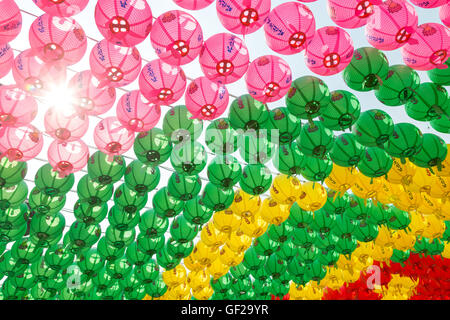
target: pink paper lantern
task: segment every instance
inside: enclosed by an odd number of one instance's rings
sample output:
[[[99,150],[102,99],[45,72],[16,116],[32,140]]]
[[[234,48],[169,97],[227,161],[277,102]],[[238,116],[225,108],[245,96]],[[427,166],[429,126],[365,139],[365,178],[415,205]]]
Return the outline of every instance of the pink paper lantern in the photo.
[[[156,19],[150,37],[152,45],[160,59],[172,65],[184,65],[194,60],[200,53],[203,42],[203,35],[201,27],[197,20],[192,16],[185,12],[177,10],[172,10],[163,14]]]
[[[224,113],[228,105],[229,99],[229,94],[225,86],[216,82],[214,82],[205,77],[200,77],[195,79],[188,85],[185,96],[185,103],[186,107],[192,115],[192,118],[204,120],[214,120]]]
[[[439,15],[442,22],[445,26],[450,27],[450,3],[440,6]]]
[[[263,26],[264,23],[270,12],[271,6],[271,0],[221,0],[216,2],[216,9],[220,21],[225,28],[231,32],[244,35],[253,33]]]
[[[75,74],[69,82],[69,87],[73,93],[74,103],[74,107],[80,115],[100,115],[105,113],[111,109],[116,99],[116,90],[112,87],[99,88],[99,82],[93,75],[91,71],[87,70]]]
[[[406,44],[417,28],[418,21],[418,17],[413,6],[404,0],[396,1],[391,0],[374,7],[374,14],[369,18],[365,28],[365,32],[367,40],[372,46],[380,50],[394,50],[399,48]]]
[[[66,82],[66,69],[64,65],[60,64],[46,64],[38,57],[33,54],[31,50],[26,50],[16,56],[12,69],[13,78],[18,86],[28,92],[37,95],[42,95],[51,90],[55,85]]]
[[[41,9],[50,15],[62,17],[67,17],[75,15],[79,13],[84,10],[90,0],[33,0],[34,3]]]
[[[134,90],[123,95],[119,100],[116,109],[116,115],[121,124],[130,131],[137,132],[147,131],[153,128],[159,121],[161,114],[161,110],[160,106],[148,102],[139,90]]]
[[[243,40],[236,36],[228,33],[222,33],[214,35],[205,41],[199,57],[199,61],[203,72],[208,79],[218,82],[226,84],[232,83],[240,79],[247,71],[249,63],[249,52]]]
[[[0,0],[0,44],[5,44],[12,41],[17,37],[21,30],[22,26],[22,17],[19,8],[16,3],[12,0]]]
[[[0,127],[19,127],[27,125],[31,123],[37,115],[38,107],[36,100],[30,95],[16,86],[13,85],[9,86],[0,86]]]
[[[56,140],[54,140],[50,145],[47,151],[47,155],[48,161],[54,170],[58,172],[60,177],[64,177],[72,173],[78,172],[83,169],[86,165],[88,161],[89,155],[89,151],[88,147],[82,140],[78,140],[70,142],[64,142],[62,143]]]
[[[142,94],[150,103],[161,105],[169,105],[179,100],[184,94],[186,87],[186,77],[184,72],[181,67],[168,64],[164,62],[160,59],[156,59],[146,64],[142,70],[139,79],[139,87]]]
[[[60,142],[68,142],[75,141],[83,137],[87,131],[89,126],[89,118],[81,116],[72,108],[62,108],[52,107],[46,110],[44,117],[44,123],[46,131],[52,137]]]
[[[313,72],[319,75],[327,76],[336,74],[342,71],[351,61],[354,51],[353,42],[349,34],[341,28],[332,26],[327,26],[317,30],[314,38],[309,43],[306,49],[306,54],[305,58],[307,67]]]
[[[214,2],[214,0],[173,0],[177,5],[185,9],[192,10],[198,10],[206,8]]]
[[[427,23],[419,26],[406,45],[402,47],[401,51],[405,64],[416,70],[428,71],[435,68],[444,69],[448,67],[444,64],[449,57],[450,43],[450,30],[441,24],[433,23]]]
[[[348,0],[344,1],[338,0],[327,0],[327,4],[328,13],[331,19],[339,26],[343,28],[358,28],[364,26],[367,22],[368,18],[373,14],[373,1],[365,0]]]
[[[87,46],[87,39],[82,28],[74,19],[54,16],[48,14],[44,14],[36,19],[30,27],[29,36],[30,45],[34,53],[46,63],[52,63],[59,62],[68,65],[72,65],[80,61],[86,52]]]
[[[21,161],[25,162],[30,160],[37,156],[41,151],[43,147],[43,138],[41,133],[38,129],[31,125],[28,125],[20,127],[7,127],[0,131],[0,157],[7,157],[9,161]]]
[[[98,0],[95,10],[95,21],[100,32],[108,41],[121,46],[130,47],[136,46],[144,41],[150,32],[152,27],[152,11],[146,0],[131,0],[127,1],[119,0]]]
[[[246,82],[248,91],[253,98],[264,103],[277,101],[284,97],[284,96],[289,90],[292,80],[292,73],[288,64],[282,59],[276,56],[270,55],[262,56],[256,59],[252,62],[246,75]]]
[[[7,75],[12,68],[13,62],[14,64],[14,56],[13,51],[7,42],[6,44],[0,45],[0,78],[2,78]]]
[[[274,8],[270,13],[266,21],[264,28],[266,41],[269,47],[277,53],[289,55],[298,53],[304,50],[309,40],[311,40],[315,33],[316,24],[314,16],[310,9],[303,4],[292,2],[287,2]]]
[[[419,7],[427,9],[436,8],[448,3],[448,0],[425,0],[427,1],[421,0],[410,0],[413,4]]]
[[[102,88],[106,86],[114,87],[115,88],[125,86],[134,81],[139,75],[142,63],[141,57],[139,51],[134,47],[128,48],[119,46],[106,41],[107,40],[102,40],[95,45],[92,50],[90,56],[90,65],[91,71],[96,78],[100,81],[99,88]]]
[[[94,141],[98,149],[104,153],[110,155],[111,157],[115,155],[120,155],[128,151],[133,145],[134,140],[134,136],[133,132],[129,130],[124,126],[121,123],[116,117],[109,117],[100,121],[95,128],[94,133]]]

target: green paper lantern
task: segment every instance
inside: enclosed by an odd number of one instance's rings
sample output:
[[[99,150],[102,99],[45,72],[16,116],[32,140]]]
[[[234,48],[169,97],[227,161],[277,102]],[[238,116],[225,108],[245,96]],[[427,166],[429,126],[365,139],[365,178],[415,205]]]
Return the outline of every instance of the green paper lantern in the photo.
[[[315,121],[311,124],[307,124],[303,126],[300,134],[297,140],[297,144],[301,152],[306,156],[319,158],[323,158],[332,148],[334,144],[334,138],[333,133],[330,129],[326,128],[322,122]]]
[[[151,209],[144,212],[141,216],[139,224],[139,229],[141,234],[151,238],[163,236],[167,230],[169,226],[169,222],[168,218],[158,216],[154,210]]]
[[[431,168],[437,166],[439,170],[441,162],[445,160],[447,155],[447,146],[445,142],[442,138],[438,136],[433,134],[428,133],[423,135],[423,145],[421,150],[415,155],[409,159],[416,165],[423,168]]]
[[[367,147],[371,147],[382,146],[389,138],[393,133],[394,128],[394,124],[392,118],[385,112],[381,110],[376,109],[372,109],[361,113],[361,114],[358,120],[353,127],[352,133],[353,132],[358,142]]]
[[[272,183],[272,176],[270,170],[265,166],[261,164],[248,164],[243,170],[242,176],[239,184],[243,191],[249,194],[254,195],[258,195],[263,193],[267,191],[270,187]]]
[[[184,206],[184,202],[175,198],[168,193],[168,187],[163,187],[156,192],[152,199],[152,204],[154,209],[157,214],[163,217],[173,217],[179,214],[183,210]]]
[[[373,178],[378,177],[385,176],[389,171],[392,168],[393,162],[392,158],[387,154],[387,152],[379,148],[367,148],[361,160],[358,164],[358,168],[363,175]]]
[[[139,234],[136,241],[138,248],[149,256],[151,257],[151,256],[155,255],[158,251],[162,249],[164,245],[165,239],[163,236],[154,238],[149,238],[142,234]]]
[[[38,189],[45,194],[50,196],[54,196],[68,193],[73,186],[75,181],[74,174],[70,174],[64,177],[60,177],[58,172],[53,169],[51,165],[47,163],[38,169],[35,176],[35,184]]]
[[[209,181],[219,187],[226,189],[230,189],[239,182],[240,178],[241,178],[242,168],[240,164],[236,158],[230,155],[216,156],[207,166],[207,174]]]
[[[444,86],[449,86],[450,84],[450,72],[449,68],[442,69],[434,68],[434,69],[427,71],[428,75],[428,76],[433,83]],[[444,64],[450,67],[450,62],[447,58],[447,60]]]
[[[332,161],[336,164],[343,167],[352,167],[357,166],[361,159],[363,155],[365,149],[358,141],[355,135],[350,133],[345,133],[336,137],[334,145],[329,154]]]
[[[205,206],[214,211],[222,211],[230,207],[233,202],[234,198],[234,193],[233,189],[224,189],[215,185],[211,183],[207,183],[203,191],[201,198],[202,201]]]
[[[119,248],[128,247],[135,239],[136,233],[135,229],[125,230],[120,230],[110,225],[111,226],[108,226],[105,233],[105,237],[108,242],[113,246]]]
[[[149,261],[150,257],[139,249],[136,242],[134,242],[126,248],[126,256],[129,262],[136,266],[135,267],[135,268],[143,265]]]
[[[10,187],[16,185],[24,179],[26,175],[28,167],[26,162],[14,161],[10,162],[7,157],[3,157],[0,161],[0,187]]]
[[[79,200],[77,200],[74,206],[74,215],[78,222],[82,222],[88,225],[94,224],[98,224],[104,220],[108,213],[108,207],[106,203],[102,203],[101,205],[92,205],[88,202],[84,202]]]
[[[100,205],[106,202],[111,199],[113,192],[113,184],[101,184],[97,182],[91,180],[88,175],[84,175],[79,181],[77,185],[77,192],[79,199],[83,201],[83,202],[87,202],[91,205]]]
[[[97,246],[97,250],[101,257],[107,261],[114,261],[123,256],[125,249],[126,248],[118,248],[113,246],[109,243],[105,237],[103,237],[98,241]]]
[[[205,149],[201,143],[194,141],[196,142],[191,142],[180,144],[173,148],[172,153],[170,159],[172,166],[178,173],[188,175],[196,175],[200,173],[205,167],[207,162],[207,155]]]
[[[274,156],[272,160],[274,166],[280,173],[288,175],[297,175],[301,173],[301,169],[304,164],[304,156],[303,154],[295,143],[290,144],[280,145]]]
[[[197,140],[201,134],[203,130],[203,122],[198,119],[192,119],[192,115],[187,109],[185,105],[179,105],[174,107],[167,111],[164,117],[163,122],[163,128],[164,134],[168,137],[171,142],[176,144],[181,143]]]
[[[187,201],[192,199],[199,194],[202,184],[200,177],[197,175],[181,175],[175,171],[170,177],[167,184],[168,192],[170,195],[182,201]]]
[[[330,103],[328,107],[327,106],[327,111],[320,116],[321,121],[325,127],[331,130],[339,130],[341,131],[350,128],[357,121],[359,117],[361,112],[361,108],[360,103],[356,96],[348,91],[342,90],[337,90],[330,93]]]
[[[277,133],[272,137],[272,142],[282,145],[290,145],[299,135],[302,127],[301,120],[290,112],[286,107],[271,109],[270,113],[267,128],[270,132],[271,137],[274,133],[271,131],[276,129]]]
[[[183,216],[191,223],[198,225],[202,225],[206,223],[212,218],[213,210],[207,207],[199,196],[198,196],[186,202],[184,208],[183,212]]]
[[[108,220],[109,224],[118,230],[123,231],[130,230],[134,228],[140,221],[140,217],[139,212],[127,212],[122,208],[118,206],[112,206],[108,214]]]
[[[150,166],[143,163],[138,160],[133,160],[128,166],[125,171],[124,180],[127,187],[135,191],[139,194],[147,193],[155,189],[159,183],[160,179],[160,169],[157,167]]]
[[[304,165],[301,171],[301,174],[306,180],[316,182],[322,182],[331,174],[333,167],[333,163],[328,155],[323,158],[307,157],[305,155],[304,161]]]
[[[426,83],[422,83],[416,90],[415,96],[406,103],[405,108],[407,115],[416,121],[430,121],[438,118],[444,115],[450,116],[448,108],[450,104],[447,104],[448,96],[446,89],[439,85],[430,82]]]
[[[19,206],[23,202],[24,202],[26,198],[28,193],[28,189],[27,185],[23,180],[16,185],[9,187],[4,187],[0,188],[0,210],[5,210]],[[31,198],[30,201],[31,203]]]
[[[394,125],[394,129],[393,134],[385,144],[384,147],[385,151],[391,156],[404,159],[415,155],[421,150],[423,141],[423,135],[421,131],[414,125],[409,123],[399,123]]]
[[[327,85],[319,78],[312,76],[303,76],[293,81],[290,89],[286,97],[286,105],[289,111],[294,115],[302,119],[309,120],[321,115],[327,111],[328,105],[330,102],[330,93]]]
[[[420,83],[420,77],[416,71],[408,66],[404,65],[394,65],[389,68],[388,74],[383,79],[382,84],[375,89],[375,95],[380,102],[388,106],[398,106],[406,104],[413,98]]]
[[[87,167],[88,174],[90,179],[103,185],[108,184],[113,184],[121,179],[125,172],[126,168],[126,164],[124,158],[121,156],[110,156],[105,154],[100,151],[98,151],[90,156]]]
[[[389,63],[383,52],[373,47],[362,47],[354,50],[353,57],[349,65],[344,69],[343,76],[345,82],[351,89],[363,92],[373,90],[382,84],[382,80],[387,76],[389,69]]]
[[[220,155],[233,153],[237,150],[240,137],[231,125],[231,122],[226,118],[220,118],[212,121],[205,131],[205,142],[208,148],[214,153]]]
[[[140,132],[136,137],[134,143],[133,149],[136,156],[138,160],[147,165],[152,166],[157,166],[162,164],[169,159],[172,149],[172,145],[168,137],[165,135],[163,130],[155,127],[150,130],[146,132]]]
[[[198,233],[199,229],[197,224],[192,223],[185,218],[184,215],[180,215],[173,220],[170,226],[170,234],[173,239],[180,243],[186,243],[192,241]]]
[[[235,99],[230,105],[228,118],[232,127],[236,130],[240,129],[245,131],[250,129],[257,130],[263,129],[268,126],[269,112],[267,105],[261,102],[256,100],[249,94],[245,94]]]

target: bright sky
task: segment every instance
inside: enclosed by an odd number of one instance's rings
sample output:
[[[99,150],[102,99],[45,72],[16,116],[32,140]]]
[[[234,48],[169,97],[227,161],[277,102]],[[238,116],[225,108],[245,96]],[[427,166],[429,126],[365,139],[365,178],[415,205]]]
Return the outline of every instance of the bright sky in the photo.
[[[322,77],[331,91],[341,89],[351,91],[356,94],[361,103],[363,111],[375,108],[383,109],[391,115],[396,123],[401,122],[411,122],[420,128],[423,133],[430,132],[437,133],[426,123],[418,122],[411,119],[407,116],[403,106],[397,107],[385,107],[375,97],[373,92],[362,93],[350,90],[342,80],[342,74],[329,77]],[[15,0],[21,9],[33,15],[22,12],[23,20],[22,34],[10,44],[13,49],[24,50],[29,49],[28,33],[29,27],[36,17],[44,13],[30,0]],[[205,40],[216,33],[228,32],[220,23],[216,15],[215,2],[207,8],[199,11],[189,12],[201,23]],[[74,17],[81,25],[87,35],[95,39],[103,39],[94,22],[94,11],[96,0],[91,0],[86,9]],[[255,33],[246,36],[245,41],[250,53],[250,59],[252,60],[262,55],[270,54],[277,55],[265,45],[263,27]],[[319,0],[313,3],[304,3],[311,9],[315,16],[317,28],[334,24],[327,14],[326,0]],[[294,79],[306,75],[313,75],[305,65],[303,53],[291,56],[280,56],[291,65]],[[175,5],[171,0],[148,0],[155,18],[167,11],[176,9],[185,10]],[[419,17],[419,24],[430,22],[440,22],[438,13],[438,9],[421,9],[416,7]],[[65,208],[66,225],[70,226],[75,219],[71,211],[78,195],[74,192],[70,192],[67,196],[67,200]],[[352,30],[347,30],[353,39],[355,48],[368,46],[364,33],[364,28]],[[152,60],[157,58],[150,43],[149,37],[137,47],[145,60]],[[197,59],[189,64],[182,67],[190,79],[203,76]],[[89,53],[95,42],[88,39],[88,50],[83,60],[70,68],[78,71],[89,70]],[[29,162],[29,168],[27,176],[30,191],[33,186],[34,172],[45,163],[36,159]],[[231,95],[237,96],[247,93],[244,79],[227,86]],[[94,127],[101,120],[91,117],[89,130],[83,139],[89,146],[94,146],[92,135]],[[41,104],[38,115],[33,124],[44,132],[43,118],[47,106]],[[399,50],[386,53],[391,65],[403,63]],[[43,150],[37,158],[42,159],[47,159],[47,149],[52,140],[47,135]],[[161,170],[162,177],[159,186],[164,186],[171,172],[166,170]],[[15,82],[10,74],[1,80],[3,84],[11,84]],[[422,82],[430,81],[425,72],[419,72]],[[139,89],[136,81],[124,89],[131,90]],[[279,0],[272,0],[272,8],[287,1]],[[284,99],[277,103],[269,104],[270,108],[284,105]],[[115,115],[115,106],[106,114],[100,116],[103,117]],[[73,189],[76,190],[76,184],[81,176],[87,172],[76,173],[76,182]],[[438,133],[448,143],[450,143],[450,136]],[[102,232],[106,230],[108,223],[107,218],[102,224]],[[135,158],[132,150],[126,153],[127,157]],[[118,100],[125,91],[117,90]],[[151,205],[152,191],[149,195],[148,205]],[[75,73],[68,71],[68,79]],[[200,175],[206,179],[206,170]],[[184,104],[184,97],[177,103]],[[204,138],[200,137],[199,141],[204,143]],[[170,167],[169,161],[163,166]],[[208,161],[214,157],[209,154]],[[127,158],[127,163],[131,162],[131,158]],[[167,109],[163,107],[163,114]],[[205,121],[204,128],[208,125]],[[208,181],[203,181],[204,186]],[[111,207],[114,202],[109,202]],[[161,127],[161,121],[157,127]],[[92,148],[91,153],[96,150]]]

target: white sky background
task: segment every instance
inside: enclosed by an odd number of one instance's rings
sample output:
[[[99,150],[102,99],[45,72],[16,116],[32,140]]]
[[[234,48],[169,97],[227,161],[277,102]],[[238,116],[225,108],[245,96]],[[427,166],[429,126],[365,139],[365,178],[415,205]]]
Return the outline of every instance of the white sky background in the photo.
[[[341,73],[335,76],[325,77],[318,76],[323,79],[331,91],[341,89],[353,92],[358,98],[361,103],[362,111],[375,108],[382,109],[391,115],[395,123],[404,122],[410,122],[419,127],[423,133],[431,132],[439,135],[448,143],[450,143],[450,135],[438,133],[427,123],[415,121],[407,116],[403,106],[395,107],[387,107],[380,103],[376,98],[373,91],[364,93],[352,91],[345,85]],[[204,40],[217,33],[228,32],[221,24],[217,17],[215,3],[200,11],[188,11],[179,7],[171,0],[147,0],[152,10],[154,18],[167,11],[176,9],[186,11],[193,15],[202,25]],[[269,54],[276,55],[265,43],[263,27],[256,32],[245,37],[245,42],[249,50],[251,61],[260,56]],[[87,35],[99,40],[103,38],[99,32],[94,21],[94,11],[97,0],[90,0],[87,8],[73,18],[80,23]],[[319,0],[313,3],[304,3],[311,9],[315,16],[317,29],[334,24],[327,14],[326,0]],[[23,24],[21,35],[9,44],[13,49],[24,50],[29,49],[28,30],[35,17],[22,12]],[[305,66],[303,53],[291,56],[278,55],[288,62],[291,67],[294,79],[306,75],[315,75]],[[439,9],[422,9],[415,7],[419,17],[419,24],[430,22],[442,23],[439,18]],[[346,29],[353,39],[355,49],[364,46],[369,46],[364,34],[364,27],[357,29]],[[148,37],[144,42],[137,46],[143,59],[150,60],[158,58],[155,53]],[[197,59],[189,64],[182,67],[189,78],[195,78],[203,75]],[[31,0],[15,0],[21,9],[37,15],[44,14]],[[245,82],[243,77],[240,81],[227,86],[230,95],[238,96],[247,93]],[[80,71],[89,69],[89,53],[95,42],[88,40],[88,49],[82,61],[70,68]],[[90,146],[95,146],[93,139],[93,129],[100,120],[91,116],[89,130],[82,140]],[[33,180],[36,170],[45,163],[34,159],[28,162],[28,173],[26,179]],[[39,112],[33,124],[44,132],[43,117],[48,106],[40,103]],[[385,52],[391,65],[404,63],[399,50],[392,52]],[[68,192],[65,209],[72,211],[77,196],[75,192]],[[161,180],[158,188],[165,186],[171,172],[161,169]],[[47,159],[47,147],[53,140],[47,136],[45,140],[44,148],[38,158]],[[75,218],[70,212],[64,211],[67,226],[71,225]],[[14,84],[11,73],[2,79],[2,84]],[[284,105],[284,99],[277,102],[269,104],[270,109]],[[108,113],[101,115],[102,118],[115,115],[115,105]],[[425,72],[419,72],[422,82],[430,81]],[[272,0],[272,8],[288,1],[278,0]],[[130,90],[138,89],[138,81],[124,88]],[[79,178],[87,172],[76,173],[76,181],[73,189],[75,191]],[[162,128],[162,120],[167,108],[163,106],[161,120],[157,126]],[[109,224],[106,218],[101,225],[103,233]],[[134,158],[134,153],[132,149],[124,155]],[[151,206],[152,191],[149,195],[147,206]],[[117,90],[117,102],[124,91]],[[206,167],[200,175],[206,179]],[[30,191],[35,184],[27,181]],[[75,74],[68,70],[68,80]],[[184,96],[177,104],[184,104]],[[170,167],[170,159],[163,166]],[[203,135],[198,141],[204,144]],[[208,154],[208,162],[214,157]],[[233,155],[241,160],[237,152]],[[204,130],[209,123],[204,122]],[[96,149],[90,149],[91,155]],[[127,158],[127,164],[133,160]],[[272,172],[276,170],[270,165]],[[228,110],[223,116],[228,116]],[[203,181],[203,187],[208,182]],[[111,200],[109,207],[114,204]],[[230,103],[234,99],[230,96]]]

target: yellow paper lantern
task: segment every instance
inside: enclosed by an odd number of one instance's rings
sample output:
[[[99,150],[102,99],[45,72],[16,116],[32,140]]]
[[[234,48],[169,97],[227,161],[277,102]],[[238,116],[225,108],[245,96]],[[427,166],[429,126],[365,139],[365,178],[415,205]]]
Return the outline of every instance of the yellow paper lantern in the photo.
[[[393,247],[398,250],[404,251],[413,249],[416,241],[416,237],[412,231],[408,233],[404,230],[397,230],[392,233],[393,242]]]
[[[393,249],[392,246],[385,246],[375,245],[372,254],[373,259],[380,262],[389,262],[391,257],[393,253]]]
[[[401,184],[407,187],[412,181],[412,179],[416,172],[416,166],[410,161],[405,159],[403,164],[399,158],[393,158],[393,164],[391,170],[388,172],[386,177],[387,181],[393,184]]]
[[[443,252],[441,254],[443,258],[450,259],[450,242],[445,242],[445,244]]]
[[[444,222],[435,216],[431,215],[426,217],[426,225],[423,231],[422,235],[427,238],[430,239],[438,239],[442,238],[444,233],[446,229],[446,226]]]
[[[450,201],[442,202],[444,201],[438,201],[439,205],[438,209],[434,213],[438,218],[445,221],[450,220]]]
[[[236,253],[240,253],[245,251],[251,246],[252,242],[252,237],[249,236],[245,234],[241,231],[237,231],[236,233],[232,233],[229,238],[226,242],[226,246],[227,246],[233,251]]]
[[[431,196],[424,192],[420,193],[421,202],[417,209],[417,211],[424,215],[430,215],[434,214],[434,212],[438,211],[440,206],[439,200],[437,199],[432,198]]]
[[[448,177],[450,177],[450,156],[448,153],[445,160],[441,162],[441,170],[435,170],[435,174],[439,176]],[[450,144],[447,144],[447,148],[450,149]]]
[[[213,288],[209,285],[205,287],[198,291],[193,292],[193,296],[198,300],[208,300],[214,293],[214,292]]]
[[[163,280],[168,287],[174,287],[179,285],[185,282],[186,280],[187,273],[185,267],[182,265],[177,265],[176,267],[170,270],[167,270],[162,273],[162,276]]]
[[[170,287],[167,292],[166,292],[169,299],[167,300],[185,300],[187,296],[191,295],[190,294],[190,286],[186,283],[184,282],[174,287]]]
[[[450,196],[450,179],[446,177],[436,175],[432,177],[432,184],[433,184],[430,190],[430,196],[434,198],[438,198],[444,200],[442,201],[447,201],[447,200]]]
[[[257,196],[250,195],[241,190],[236,190],[234,200],[230,208],[234,213],[242,217],[250,217],[256,214],[259,210],[261,206],[261,197]]]
[[[272,198],[266,198],[263,202],[259,214],[262,219],[268,223],[278,225],[285,221],[289,217],[290,211],[290,205],[283,204]],[[242,222],[241,226],[244,224]]]
[[[215,259],[212,264],[208,265],[207,270],[209,273],[213,278],[213,279],[217,279],[223,276],[229,271],[229,267],[227,265],[223,264],[221,259]]]
[[[237,233],[241,232],[246,235],[250,237],[255,238],[260,236],[265,233],[267,229],[269,224],[258,214],[257,215],[250,217],[243,217],[242,220],[241,225]]]
[[[383,247],[392,247],[394,244],[394,240],[392,236],[392,231],[390,230],[385,226],[380,226],[378,235],[374,242],[376,246]],[[375,246],[374,245],[372,252],[373,255],[373,250],[375,250]]]
[[[187,277],[187,283],[194,293],[195,292],[201,290],[205,287],[209,285],[210,281],[210,275],[208,271],[206,270],[201,270],[194,272],[190,272]]]
[[[192,252],[189,256],[183,259],[184,264],[186,268],[192,272],[202,270],[204,267],[195,259],[194,258]]]
[[[416,192],[412,192],[409,190],[404,190],[406,191],[400,194],[399,193],[398,201],[394,202],[394,205],[399,209],[404,211],[411,212],[416,211],[421,204],[422,198],[421,199],[421,194]]]
[[[281,174],[276,176],[273,180],[272,185],[270,189],[270,194],[273,199],[282,204],[286,204],[291,205],[295,202],[300,193],[301,189],[301,183],[297,178],[293,176],[289,176]]]
[[[214,223],[210,222],[209,222],[202,228],[201,235],[201,239],[204,244],[211,247],[217,248],[223,245],[229,236],[227,234],[222,232],[215,228]]]
[[[371,178],[364,175],[358,172],[354,176],[353,183],[351,187],[352,192],[357,196],[364,199],[375,198],[377,194],[378,190],[380,190],[382,182],[381,178]]]
[[[306,211],[316,211],[322,208],[325,204],[327,200],[327,194],[326,190],[323,186],[318,183],[312,182],[307,182],[302,185],[302,190],[297,203],[300,207],[302,209]]]
[[[376,198],[377,201],[383,204],[391,204],[396,202],[399,201],[399,195],[404,192],[405,192],[404,187],[400,184],[393,184],[387,181],[384,181],[381,185],[381,186],[377,193]]]
[[[431,171],[430,169],[417,167],[416,172],[412,179],[411,183],[407,186],[407,189],[413,192],[424,192],[429,193],[431,189],[433,184],[433,180],[432,178],[434,175]]]
[[[351,186],[354,180],[352,171],[355,171],[355,169],[346,167],[342,167],[335,164],[333,164],[333,168],[329,176],[324,181],[328,188],[341,193],[345,193]]]
[[[215,227],[220,231],[224,233],[228,233],[236,231],[239,227],[241,223],[241,216],[234,214],[233,210],[227,209],[226,210],[215,212],[213,216],[213,222]]]
[[[243,261],[245,251],[236,252],[234,251],[226,244],[220,249],[219,254],[219,260],[225,265],[229,267],[235,266],[239,264]]]
[[[218,248],[209,247],[201,241],[199,241],[195,246],[193,252],[192,251],[193,257],[194,259],[198,261],[201,265],[205,266],[211,264],[214,260],[218,258],[219,252]]]

